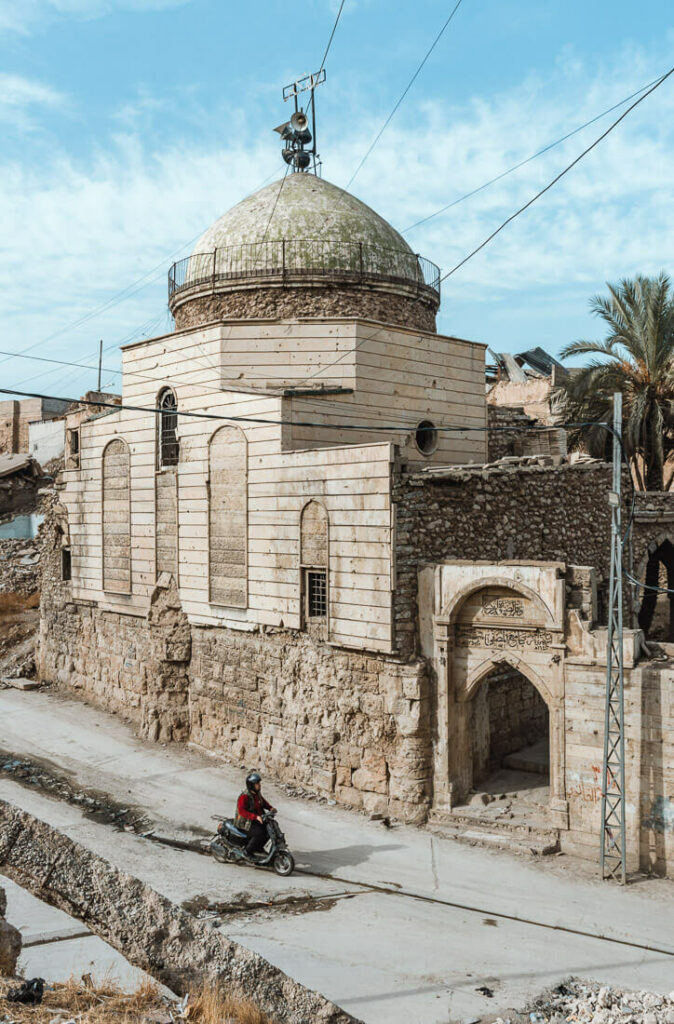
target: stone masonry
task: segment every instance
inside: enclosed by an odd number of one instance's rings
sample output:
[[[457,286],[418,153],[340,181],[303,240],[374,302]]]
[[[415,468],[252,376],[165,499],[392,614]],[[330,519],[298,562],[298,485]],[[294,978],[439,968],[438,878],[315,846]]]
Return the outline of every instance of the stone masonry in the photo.
[[[405,296],[382,290],[368,289],[365,285],[351,286],[341,283],[330,284],[321,279],[319,287],[257,287],[203,295],[188,300],[176,307],[174,316],[177,331],[217,321],[248,319],[274,320],[297,317],[300,311],[303,318],[318,317],[361,318],[406,326],[432,332],[436,331],[436,301],[425,301],[423,297]]]

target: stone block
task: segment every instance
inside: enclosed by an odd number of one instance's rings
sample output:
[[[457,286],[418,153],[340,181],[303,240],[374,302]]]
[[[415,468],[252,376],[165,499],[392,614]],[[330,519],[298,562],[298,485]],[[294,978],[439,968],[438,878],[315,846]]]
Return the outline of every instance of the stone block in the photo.
[[[340,765],[336,765],[336,785],[339,787],[350,787],[351,783],[352,771],[351,767]]]
[[[386,775],[374,770],[363,767],[353,772],[352,777],[352,784],[356,789],[380,794],[385,794],[387,791],[387,780]]]
[[[336,787],[335,794],[338,802],[350,807],[359,808],[363,807],[363,794],[351,787]]]

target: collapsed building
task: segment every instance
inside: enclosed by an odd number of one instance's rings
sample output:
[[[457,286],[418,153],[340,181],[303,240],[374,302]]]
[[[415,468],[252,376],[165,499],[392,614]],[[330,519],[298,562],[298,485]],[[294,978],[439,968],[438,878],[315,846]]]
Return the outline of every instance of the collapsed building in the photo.
[[[438,269],[414,253],[392,227],[356,198],[311,174],[295,173],[242,201],[205,233],[191,256],[172,267],[168,284],[176,331],[123,348],[123,403],[69,427],[69,451],[45,538],[39,673],[130,720],[149,739],[186,741],[348,805],[411,822],[451,823],[490,774],[522,748],[543,750],[546,827],[556,832],[562,849],[595,858],[600,836],[600,779],[603,730],[611,469],[603,462],[540,450],[488,464],[485,345],[436,333],[440,289]],[[627,593],[633,629],[625,631],[628,865],[671,868],[674,830],[671,667],[642,658],[637,597]],[[656,558],[672,525],[669,504],[637,505],[632,534],[636,567]]]

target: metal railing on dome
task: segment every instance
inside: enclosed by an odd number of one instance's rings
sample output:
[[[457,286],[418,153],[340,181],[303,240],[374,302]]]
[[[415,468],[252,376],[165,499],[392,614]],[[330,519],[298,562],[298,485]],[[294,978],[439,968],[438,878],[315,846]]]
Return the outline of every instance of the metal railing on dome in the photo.
[[[217,248],[211,252],[191,255],[173,264],[169,272],[169,299],[181,291],[228,280],[312,276],[351,278],[356,281],[377,280],[426,287],[440,294],[440,269],[433,262],[409,251],[390,249],[359,242],[348,242],[325,239],[286,239],[264,241]]]

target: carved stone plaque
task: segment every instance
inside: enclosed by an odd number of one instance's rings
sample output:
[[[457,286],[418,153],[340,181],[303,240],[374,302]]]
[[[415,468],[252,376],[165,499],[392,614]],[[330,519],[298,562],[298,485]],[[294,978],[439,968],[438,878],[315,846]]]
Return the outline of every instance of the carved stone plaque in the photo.
[[[485,615],[506,618],[520,618],[524,616],[524,601],[520,599],[502,596],[493,596],[483,592],[482,597],[482,610]]]
[[[532,648],[536,650],[548,650],[553,642],[553,634],[549,631],[542,629],[521,629],[495,628],[458,625],[456,629],[456,646],[464,648],[488,648],[503,649]]]

